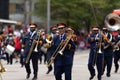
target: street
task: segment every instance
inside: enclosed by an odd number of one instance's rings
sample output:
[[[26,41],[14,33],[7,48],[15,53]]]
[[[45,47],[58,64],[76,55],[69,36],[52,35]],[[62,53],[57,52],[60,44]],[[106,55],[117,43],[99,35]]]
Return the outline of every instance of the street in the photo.
[[[90,74],[89,76],[89,72],[87,66],[89,51],[90,50],[77,50],[74,57],[74,62],[72,72],[73,72],[72,75],[72,80],[89,80]],[[26,76],[26,72],[24,66],[22,69],[21,66],[19,63],[15,63],[15,59],[14,62],[12,65],[8,64],[7,63],[5,60],[2,60],[3,65],[7,70],[6,72],[2,73],[1,74],[2,79],[0,79],[1,80],[25,80]],[[55,80],[54,78],[53,71],[48,74],[46,74],[47,70],[47,68],[45,64],[39,64],[38,80]],[[106,71],[104,74],[102,78],[102,80],[120,80],[120,70],[118,70],[118,73],[114,73],[114,63],[112,69],[111,73],[111,77],[106,77]],[[29,80],[32,80],[33,75],[32,73]],[[94,79],[92,80],[97,80],[97,72],[96,75]],[[63,80],[64,80],[64,73],[63,75]],[[32,65],[31,68],[32,70]]]

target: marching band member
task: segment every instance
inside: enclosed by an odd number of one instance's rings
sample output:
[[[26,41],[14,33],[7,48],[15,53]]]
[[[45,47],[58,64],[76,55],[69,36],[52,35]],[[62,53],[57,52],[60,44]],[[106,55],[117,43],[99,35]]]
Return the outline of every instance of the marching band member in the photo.
[[[112,42],[113,44],[113,39],[112,34],[108,31],[106,27],[105,26],[102,28],[104,36],[108,37],[107,38],[107,42],[105,39],[104,53],[104,61],[103,74],[104,74],[105,69],[107,66],[107,71],[106,76],[108,77],[112,76],[110,75],[112,66],[113,54],[113,47],[111,46],[113,46]]]
[[[35,23],[31,23],[29,24],[30,30],[31,31],[27,33],[24,37],[22,41],[22,45],[23,43],[22,47],[24,47],[24,51],[25,61],[26,61],[27,58],[29,54],[29,52],[31,48],[31,47],[35,47],[33,46],[32,45],[33,41],[35,40],[37,45],[37,41],[35,39],[36,38],[38,34],[37,35],[36,29],[37,25]],[[39,51],[37,52],[34,51],[34,48],[31,52],[30,59],[29,58],[28,63],[25,62],[25,66],[26,72],[27,74],[26,79],[28,79],[29,78],[31,73],[30,64],[30,60],[32,60],[33,70],[34,78],[33,76],[32,80],[37,80],[38,74],[38,61]],[[39,49],[39,44],[38,47]]]
[[[65,80],[72,80],[71,74],[72,76],[72,71],[73,57],[73,52],[70,50],[73,50],[75,47],[75,45],[73,41],[71,40],[66,44],[68,37],[66,34],[65,30],[66,26],[64,23],[61,23],[57,24],[57,26],[59,32],[59,36],[58,34],[54,40],[53,39],[53,44],[50,46],[53,47],[56,49],[57,49],[59,45],[59,48],[61,48],[65,47],[62,55],[61,53],[60,55],[59,51],[62,49],[59,49],[57,53],[58,53],[56,57],[55,56],[54,65],[54,70],[55,80],[62,80],[62,74],[65,73]],[[66,45],[66,46],[63,45],[67,44]]]
[[[56,31],[57,30],[56,26],[57,25],[53,26],[50,28],[51,34],[47,36],[47,40],[50,41],[54,40],[56,37],[57,36]],[[54,47],[50,47],[52,43],[51,41],[50,43],[46,41],[47,45],[48,43],[47,49],[48,47],[47,51],[46,56],[47,54],[47,60],[48,62],[51,56],[53,52],[54,54],[55,48]],[[52,70],[53,69],[51,64],[48,68],[48,72],[47,70],[46,74],[49,74]]]
[[[118,30],[118,34],[115,38],[115,43],[116,43],[114,47],[114,64],[115,68],[115,72],[116,74],[119,68],[119,64],[118,63],[120,59],[120,29]]]
[[[42,35],[41,39],[42,43],[40,50],[39,58],[40,62],[41,65],[43,60],[45,65],[46,64],[47,58],[46,54],[46,50],[43,46],[44,42],[45,44],[46,34],[44,30],[40,30],[41,35]],[[44,60],[43,58],[44,56]]]
[[[103,38],[102,36],[99,32],[98,26],[97,28],[96,26],[92,28],[92,32],[90,36],[89,34],[88,41],[90,45],[90,50],[88,62],[88,69],[90,73],[91,76],[90,76],[89,80],[92,80],[94,78],[95,74],[95,70],[94,65],[96,64],[97,69],[98,73],[97,78],[99,79],[97,80],[101,80],[103,65],[102,66],[103,62],[102,64],[103,60],[103,45],[104,47]]]

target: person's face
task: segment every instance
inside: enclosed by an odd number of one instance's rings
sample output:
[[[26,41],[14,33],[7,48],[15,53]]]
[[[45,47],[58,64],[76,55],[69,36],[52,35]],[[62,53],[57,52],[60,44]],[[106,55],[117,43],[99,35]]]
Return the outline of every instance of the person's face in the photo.
[[[60,34],[63,34],[65,32],[65,28],[63,26],[62,28],[58,28]]]
[[[58,29],[52,29],[52,33],[55,34],[56,34],[56,30]]]
[[[30,31],[32,32],[35,31],[35,27],[30,27]]]
[[[98,32],[98,30],[93,30],[93,34],[97,34]]]
[[[107,30],[103,30],[103,33],[107,33]]]

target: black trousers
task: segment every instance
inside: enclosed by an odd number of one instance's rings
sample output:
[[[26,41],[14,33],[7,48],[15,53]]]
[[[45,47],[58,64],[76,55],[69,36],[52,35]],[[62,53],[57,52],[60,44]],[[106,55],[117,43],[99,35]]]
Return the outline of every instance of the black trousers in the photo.
[[[31,72],[30,64],[30,60],[32,60],[33,71],[34,77],[37,77],[38,73],[38,55],[40,54],[36,53],[32,53],[29,61],[27,62],[29,63],[25,63],[25,67],[27,74],[30,74]]]
[[[72,73],[72,65],[67,65],[59,66],[55,65],[54,68],[55,79],[58,80],[62,80],[62,74],[65,73],[65,80],[72,80],[72,75],[71,77]]]

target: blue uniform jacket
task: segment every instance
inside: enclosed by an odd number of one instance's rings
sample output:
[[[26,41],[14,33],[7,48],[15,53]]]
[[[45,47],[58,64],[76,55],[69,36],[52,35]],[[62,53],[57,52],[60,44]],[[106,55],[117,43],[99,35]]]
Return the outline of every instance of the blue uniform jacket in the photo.
[[[32,39],[30,33],[31,32],[27,33],[24,37],[22,41],[22,44],[26,45],[25,46],[24,51],[24,55],[26,58],[30,50],[32,43],[35,38],[37,34],[36,32],[32,37]],[[35,46],[34,45],[34,47],[35,47]],[[34,51],[34,48],[33,49]]]
[[[62,55],[58,53],[58,54],[55,60],[54,64],[57,65],[61,66],[64,65],[72,65],[73,63],[73,57],[75,49],[75,43],[70,40],[68,43],[70,45],[71,45],[70,49],[67,48],[69,47],[68,44],[63,52],[63,55]],[[59,35],[58,35],[54,42],[54,43],[53,47],[54,45],[57,49],[57,47],[60,43],[61,41]],[[66,36],[65,33],[62,40],[65,40],[66,38]]]

